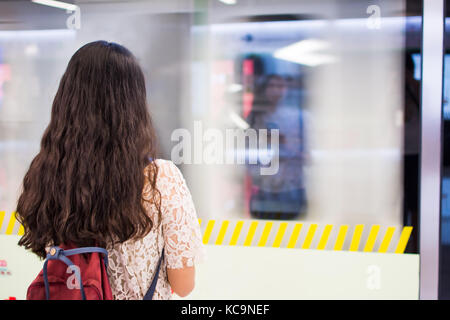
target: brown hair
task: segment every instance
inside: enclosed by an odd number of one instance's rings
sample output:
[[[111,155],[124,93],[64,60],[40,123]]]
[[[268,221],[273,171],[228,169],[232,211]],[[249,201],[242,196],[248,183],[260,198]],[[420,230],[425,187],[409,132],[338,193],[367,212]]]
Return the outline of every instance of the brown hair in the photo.
[[[151,201],[157,208],[160,218],[160,195],[156,187],[157,165],[150,159],[156,156],[155,137],[150,115],[147,110],[145,81],[143,73],[132,53],[121,45],[104,41],[96,41],[83,46],[73,55],[63,76],[53,102],[50,122],[42,137],[40,151],[32,161],[23,181],[23,189],[17,204],[17,216],[26,231],[18,243],[44,259],[46,246],[71,243],[79,247],[95,245],[104,247],[109,243],[120,243],[130,239],[144,237],[155,225],[146,212],[143,201]],[[147,178],[152,189],[150,199],[144,200],[142,194]]]

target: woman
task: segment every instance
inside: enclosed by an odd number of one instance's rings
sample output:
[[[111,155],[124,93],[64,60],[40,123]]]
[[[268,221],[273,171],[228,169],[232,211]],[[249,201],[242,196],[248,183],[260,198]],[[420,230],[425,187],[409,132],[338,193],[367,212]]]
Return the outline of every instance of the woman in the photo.
[[[153,299],[171,299],[171,288],[178,295],[183,297],[190,293],[194,286],[195,263],[202,257],[203,251],[199,226],[191,196],[184,179],[177,167],[170,161],[160,160],[150,161],[156,157],[155,145],[156,139],[147,107],[144,75],[132,53],[119,44],[97,41],[83,46],[72,57],[62,78],[53,103],[50,122],[42,138],[40,152],[33,160],[23,182],[23,188],[16,210],[25,232],[19,243],[42,258],[46,257],[46,247],[69,242],[77,247],[92,246],[107,247],[109,255],[108,274],[114,299],[142,299],[149,287],[163,248],[166,252]]]

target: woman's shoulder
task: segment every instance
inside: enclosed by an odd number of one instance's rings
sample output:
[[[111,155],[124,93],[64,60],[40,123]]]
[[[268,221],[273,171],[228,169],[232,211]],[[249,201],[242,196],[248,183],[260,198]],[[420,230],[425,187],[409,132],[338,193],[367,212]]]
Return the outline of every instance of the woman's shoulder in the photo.
[[[156,177],[156,188],[159,192],[160,196],[164,198],[175,191],[179,192],[186,183],[184,178],[180,170],[172,161],[163,159],[155,159],[153,163],[156,167],[157,176]],[[149,164],[144,171],[146,177],[143,191],[144,199],[150,199],[154,192],[153,183],[155,168],[152,164]]]
[[[156,164],[157,170],[157,183],[168,180],[175,181],[179,181],[184,179],[182,174],[180,170],[171,160],[161,159],[155,159],[154,162]],[[148,175],[149,170],[145,170],[146,174]]]
[[[161,159],[154,159],[155,163],[158,168],[158,175],[163,174],[167,174],[172,175],[177,174],[175,175],[181,174],[180,170],[179,169],[171,160]]]

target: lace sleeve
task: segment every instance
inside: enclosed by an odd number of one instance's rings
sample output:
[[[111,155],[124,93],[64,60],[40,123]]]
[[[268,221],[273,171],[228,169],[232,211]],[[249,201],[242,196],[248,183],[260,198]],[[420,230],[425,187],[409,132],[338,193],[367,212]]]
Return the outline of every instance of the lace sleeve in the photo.
[[[205,257],[205,253],[201,235],[200,228],[191,195],[184,178],[179,169],[170,161],[162,160],[158,160],[158,165],[159,169],[157,183],[158,190],[161,192],[162,225],[165,245],[165,258],[167,262],[167,267],[173,269],[188,267],[192,266],[196,263],[203,261]]]

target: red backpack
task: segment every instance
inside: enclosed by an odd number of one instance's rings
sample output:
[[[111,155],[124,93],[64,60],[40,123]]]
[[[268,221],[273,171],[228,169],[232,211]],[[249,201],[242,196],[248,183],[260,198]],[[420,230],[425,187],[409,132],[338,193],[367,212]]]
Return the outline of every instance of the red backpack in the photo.
[[[29,287],[27,293],[27,300],[69,300],[113,300],[113,297],[106,270],[108,263],[108,253],[106,249],[95,247],[72,248],[63,245],[59,247],[51,247],[48,253],[42,270]],[[84,257],[81,254],[90,253]],[[71,259],[67,258],[71,255]]]
[[[44,263],[43,269],[29,287],[27,293],[27,300],[71,300],[79,300],[80,298],[84,300],[113,300],[113,297],[106,270],[108,265],[108,253],[106,249],[95,247],[72,248],[63,245],[59,247],[51,247]],[[155,291],[164,254],[164,248],[158,262],[156,271],[149,289],[142,300],[152,300]],[[79,255],[89,253],[86,259]],[[67,256],[73,256],[70,260]],[[100,257],[103,253],[103,259]]]

